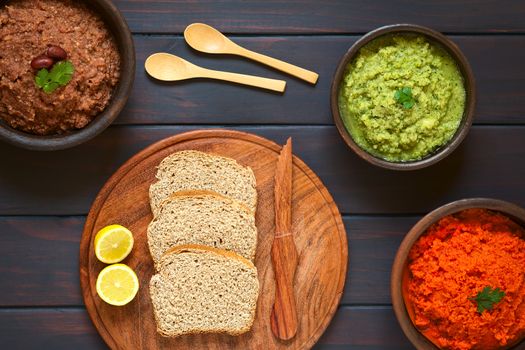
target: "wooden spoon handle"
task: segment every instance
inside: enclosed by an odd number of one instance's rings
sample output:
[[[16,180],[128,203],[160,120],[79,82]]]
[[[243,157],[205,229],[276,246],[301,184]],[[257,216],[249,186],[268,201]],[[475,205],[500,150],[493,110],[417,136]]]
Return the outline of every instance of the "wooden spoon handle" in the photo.
[[[275,300],[271,315],[270,322],[272,331],[277,338],[284,340],[288,340],[293,338],[297,331],[298,323],[297,318],[296,303],[293,286],[294,277],[298,262],[298,256],[292,234],[275,237],[271,252],[276,283]]]
[[[219,71],[213,70],[203,69],[203,77],[233,82],[237,83],[266,89],[279,92],[283,92],[285,90],[286,82],[282,80],[278,80],[254,76],[235,73]]]
[[[284,72],[306,81],[312,84],[316,84],[318,78],[318,74],[316,73],[291,64],[268,56],[255,52],[245,49],[241,47],[238,51],[238,54],[245,57],[267,65]]]

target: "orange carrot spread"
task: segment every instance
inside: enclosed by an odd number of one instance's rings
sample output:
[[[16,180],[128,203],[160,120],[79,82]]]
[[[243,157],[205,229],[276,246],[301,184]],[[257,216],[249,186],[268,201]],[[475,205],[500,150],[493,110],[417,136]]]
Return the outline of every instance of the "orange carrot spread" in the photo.
[[[429,339],[442,349],[497,349],[512,343],[525,334],[525,232],[520,226],[501,214],[481,209],[469,209],[442,219],[430,227],[411,249],[409,259],[408,300],[414,312],[414,321],[417,328]]]

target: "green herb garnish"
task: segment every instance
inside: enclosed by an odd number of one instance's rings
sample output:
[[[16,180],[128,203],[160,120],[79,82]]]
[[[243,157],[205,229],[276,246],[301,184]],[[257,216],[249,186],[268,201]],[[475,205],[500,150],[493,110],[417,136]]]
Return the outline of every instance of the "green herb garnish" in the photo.
[[[495,304],[501,301],[506,294],[499,288],[492,289],[489,285],[480,292],[474,297],[468,299],[477,303],[477,312],[481,314],[486,310],[492,310]]]
[[[39,71],[35,77],[35,84],[45,92],[49,94],[53,92],[61,86],[67,85],[71,80],[74,72],[74,68],[73,64],[69,61],[63,61],[56,63],[50,71],[44,68]]]
[[[415,102],[415,101],[412,95],[412,91],[410,87],[403,87],[403,88],[395,92],[394,96],[395,100],[401,104],[406,109],[410,109],[414,106]]]

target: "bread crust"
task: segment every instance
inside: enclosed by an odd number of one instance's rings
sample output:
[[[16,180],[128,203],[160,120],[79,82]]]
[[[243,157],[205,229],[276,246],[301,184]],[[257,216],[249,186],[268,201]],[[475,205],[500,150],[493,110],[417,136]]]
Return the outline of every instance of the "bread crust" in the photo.
[[[214,191],[210,190],[181,190],[174,193],[167,198],[162,201],[160,205],[159,210],[161,210],[162,206],[171,199],[175,199],[181,197],[202,197],[211,196],[222,199],[240,208],[248,214],[253,215],[256,213],[247,206],[243,203],[233,198],[225,196]]]
[[[250,182],[253,186],[253,195],[250,201],[243,203],[254,213],[256,209],[258,200],[258,195],[256,187],[256,180],[255,175],[251,167],[240,164],[235,159],[219,155],[213,153],[209,153],[193,150],[183,150],[171,154],[163,159],[157,167],[156,177],[157,181],[150,185],[149,192],[151,208],[154,215],[159,211],[161,200],[159,204],[158,200],[154,200],[155,194],[158,189],[158,187],[163,181],[167,181],[168,177],[162,177],[159,173],[164,166],[172,159],[178,157],[199,158],[208,159],[213,158],[217,161],[223,162],[232,166],[240,168],[243,172],[247,172],[250,179]]]
[[[207,246],[195,244],[186,244],[184,245],[179,245],[171,248],[166,251],[161,258],[161,261],[166,257],[171,254],[180,254],[186,252],[202,253],[203,252],[210,252],[226,257],[235,259],[243,263],[250,268],[255,268],[255,265],[251,261],[236,253],[235,252],[223,249]]]
[[[156,270],[158,270],[158,265],[162,257],[155,253],[150,236],[150,231],[162,214],[164,206],[171,201],[183,198],[190,198],[206,200],[208,198],[213,198],[219,200],[234,209],[244,213],[252,218],[254,218],[254,213],[246,206],[242,203],[234,199],[224,196],[213,191],[203,190],[183,190],[174,193],[163,201],[157,216],[150,222],[147,229],[148,243],[150,254],[154,259]],[[254,246],[247,250],[245,255],[244,251],[238,251],[241,253],[249,260],[255,259],[257,247],[257,227],[255,226],[255,237]],[[229,246],[223,247],[228,250],[234,247]],[[255,220],[254,220],[253,225],[255,225]],[[204,242],[197,242],[196,244]]]

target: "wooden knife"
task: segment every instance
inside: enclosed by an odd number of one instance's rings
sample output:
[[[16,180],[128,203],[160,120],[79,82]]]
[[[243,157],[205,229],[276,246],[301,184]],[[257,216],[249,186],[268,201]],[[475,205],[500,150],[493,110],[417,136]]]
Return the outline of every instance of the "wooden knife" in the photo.
[[[274,198],[275,202],[275,234],[271,252],[276,284],[275,301],[272,310],[270,321],[272,331],[277,338],[284,340],[292,339],[295,335],[297,331],[297,320],[296,303],[293,286],[294,277],[298,261],[298,256],[291,229],[292,221],[292,142],[290,137],[283,148],[278,159],[275,176]]]

